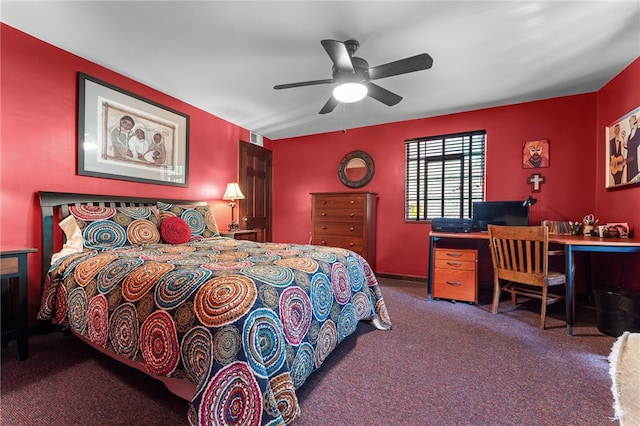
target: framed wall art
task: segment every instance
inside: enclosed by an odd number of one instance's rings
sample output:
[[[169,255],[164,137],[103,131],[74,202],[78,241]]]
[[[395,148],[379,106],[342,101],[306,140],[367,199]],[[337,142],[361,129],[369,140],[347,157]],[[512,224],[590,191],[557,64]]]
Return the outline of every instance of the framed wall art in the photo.
[[[549,167],[550,158],[549,151],[549,140],[536,140],[534,141],[528,141],[523,143],[523,161],[522,159],[523,168],[544,168]]]
[[[606,165],[605,184],[607,189],[614,189],[628,186],[640,183],[640,133],[638,127],[638,122],[640,118],[640,106],[606,127]]]
[[[85,74],[79,72],[78,135],[78,174],[82,175],[157,184],[188,187],[189,116]]]

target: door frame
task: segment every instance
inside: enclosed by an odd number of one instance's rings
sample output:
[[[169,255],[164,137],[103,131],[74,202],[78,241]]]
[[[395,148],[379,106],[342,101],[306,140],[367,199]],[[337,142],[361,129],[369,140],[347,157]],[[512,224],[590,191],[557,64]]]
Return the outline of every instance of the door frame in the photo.
[[[245,196],[245,200],[239,200],[238,207],[238,222],[242,224],[242,218],[247,217],[248,205],[248,200],[252,194],[248,193],[247,183],[250,178],[246,171],[250,165],[245,163],[246,159],[244,155],[244,150],[251,150],[260,152],[267,157],[266,164],[266,171],[265,206],[267,219],[266,222],[266,228],[264,232],[264,241],[271,241],[272,237],[272,155],[272,151],[263,147],[243,140],[239,140],[238,151],[239,149],[238,160],[238,183]],[[243,228],[246,229],[246,224]]]

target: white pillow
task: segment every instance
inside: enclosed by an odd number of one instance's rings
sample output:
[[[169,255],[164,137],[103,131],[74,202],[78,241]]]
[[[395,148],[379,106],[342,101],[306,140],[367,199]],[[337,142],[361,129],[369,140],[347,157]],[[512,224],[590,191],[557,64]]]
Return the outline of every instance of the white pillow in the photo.
[[[51,264],[53,264],[60,258],[73,253],[81,253],[83,250],[84,239],[81,230],[77,224],[74,216],[70,215],[58,224],[64,232],[66,237],[66,241],[63,246],[62,250],[52,255]]]

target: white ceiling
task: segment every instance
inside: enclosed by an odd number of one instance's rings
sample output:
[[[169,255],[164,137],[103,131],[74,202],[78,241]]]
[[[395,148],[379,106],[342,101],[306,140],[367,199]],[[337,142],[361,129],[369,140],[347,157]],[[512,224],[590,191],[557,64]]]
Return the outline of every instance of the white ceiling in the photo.
[[[266,137],[276,139],[413,119],[555,97],[597,91],[640,55],[640,0],[614,1],[318,1],[11,1],[1,0],[0,19],[11,26]],[[331,78],[331,61],[319,42],[323,39],[357,39],[361,45],[356,54],[374,66],[426,52],[435,60],[432,69],[376,80],[377,84],[404,97],[399,104],[389,107],[369,97],[357,104],[339,105],[331,114],[317,114],[331,94],[331,84],[274,91],[276,84]]]

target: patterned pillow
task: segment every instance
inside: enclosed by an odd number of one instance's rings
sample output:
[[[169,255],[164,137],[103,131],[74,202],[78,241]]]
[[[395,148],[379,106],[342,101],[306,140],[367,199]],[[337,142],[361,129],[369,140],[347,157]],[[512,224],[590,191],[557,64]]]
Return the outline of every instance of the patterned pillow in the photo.
[[[158,202],[157,205],[159,215],[161,220],[170,216],[176,216],[180,217],[188,224],[191,229],[191,241],[207,238],[216,237],[220,236],[218,227],[213,213],[207,204],[199,206],[191,205],[181,205]]]
[[[101,250],[125,246],[154,244],[160,242],[159,220],[153,208],[147,207],[105,207],[84,205],[70,207],[70,212],[75,218],[83,234],[85,248]]]

